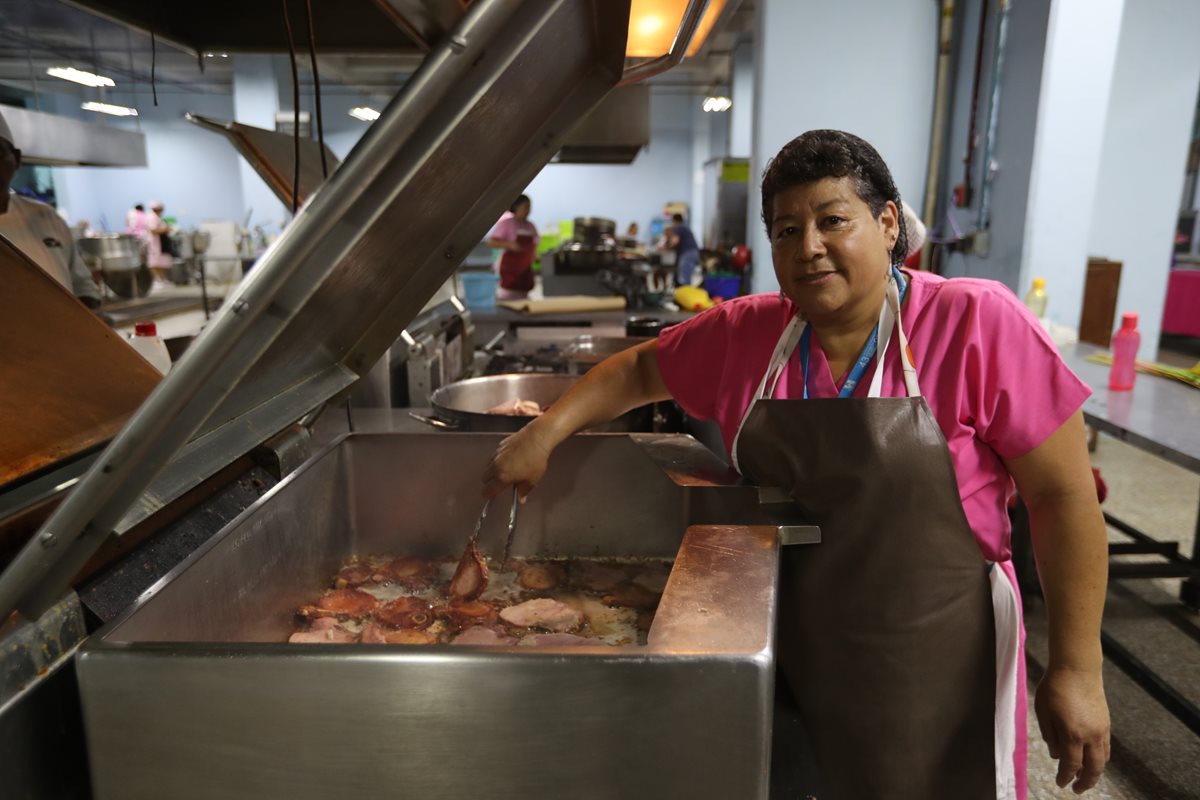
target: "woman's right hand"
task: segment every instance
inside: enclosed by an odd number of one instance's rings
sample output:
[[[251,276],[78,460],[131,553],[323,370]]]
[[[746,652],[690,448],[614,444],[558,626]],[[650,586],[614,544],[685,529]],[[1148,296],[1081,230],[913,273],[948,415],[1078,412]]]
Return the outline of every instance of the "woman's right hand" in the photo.
[[[539,431],[539,426],[536,420],[517,432],[504,439],[493,456],[483,476],[483,497],[489,500],[509,486],[515,486],[522,499],[539,483],[546,471],[553,445],[546,441]]]

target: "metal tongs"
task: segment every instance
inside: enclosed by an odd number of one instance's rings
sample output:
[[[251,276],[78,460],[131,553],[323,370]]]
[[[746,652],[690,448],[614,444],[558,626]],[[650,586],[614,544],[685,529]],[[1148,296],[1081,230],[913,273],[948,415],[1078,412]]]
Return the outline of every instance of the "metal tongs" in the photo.
[[[516,528],[517,513],[519,502],[519,495],[516,486],[513,486],[512,501],[509,517],[506,541],[500,568],[502,572],[508,562]]]
[[[509,517],[505,546],[499,566],[500,571],[503,571],[508,561],[516,528],[517,510],[519,503],[519,495],[515,485],[512,492],[512,502]],[[484,521],[488,513],[493,497],[486,502],[478,518],[472,534],[468,541],[468,547],[473,543],[477,543]]]

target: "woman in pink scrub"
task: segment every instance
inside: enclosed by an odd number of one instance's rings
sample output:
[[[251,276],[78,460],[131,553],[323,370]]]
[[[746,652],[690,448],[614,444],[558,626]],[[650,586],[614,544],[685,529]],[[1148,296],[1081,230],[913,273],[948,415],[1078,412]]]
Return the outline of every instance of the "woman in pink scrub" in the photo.
[[[531,200],[523,193],[514,202],[508,211],[503,214],[487,239],[488,246],[501,251],[494,267],[499,276],[498,298],[502,300],[524,299],[535,286],[532,264],[536,257],[539,235],[536,228],[528,219],[531,209]]]
[[[1058,783],[1081,792],[1095,785],[1109,757],[1109,718],[1102,682],[1099,632],[1107,577],[1106,535],[1087,456],[1081,406],[1090,391],[1065,365],[1039,325],[1005,286],[987,280],[947,279],[901,268],[907,242],[899,194],[886,164],[867,142],[841,131],[816,130],[794,139],[769,163],[762,181],[762,209],[781,292],[728,301],[595,368],[547,413],[501,444],[484,477],[487,497],[513,484],[524,494],[540,482],[555,447],[570,435],[644,404],[674,398],[691,416],[718,421],[733,465],[752,483],[786,487],[805,517],[822,529],[822,543],[785,548],[781,562],[778,661],[812,741],[824,799],[1025,798],[1026,699],[1021,611],[1011,556],[1007,501],[1017,489],[1028,507],[1049,619],[1050,659],[1036,695],[1037,717],[1052,756],[1059,761]]]

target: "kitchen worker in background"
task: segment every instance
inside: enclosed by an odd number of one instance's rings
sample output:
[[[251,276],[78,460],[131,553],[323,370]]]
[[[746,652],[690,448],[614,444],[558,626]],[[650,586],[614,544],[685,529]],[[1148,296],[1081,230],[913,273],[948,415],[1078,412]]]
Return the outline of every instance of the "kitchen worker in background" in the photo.
[[[16,194],[9,189],[13,178],[21,163],[21,152],[15,145],[12,132],[0,115],[0,233],[52,277],[69,290],[90,309],[98,309],[101,302],[99,288],[76,249],[70,229],[51,206]]]
[[[153,272],[155,280],[152,288],[162,288],[169,285],[168,275],[174,261],[170,251],[169,228],[161,216],[165,208],[161,201],[153,201],[150,205],[150,210],[145,217],[144,240],[147,246],[147,264]]]
[[[532,266],[536,257],[539,235],[537,229],[528,219],[531,209],[531,200],[522,193],[501,217],[487,238],[487,245],[501,251],[493,267],[500,277],[497,298],[503,300],[525,299],[536,284]]]
[[[126,214],[126,232],[137,237],[141,241],[144,237],[146,226],[146,212],[143,204],[138,203]]]
[[[662,249],[673,250],[676,255],[676,286],[692,286],[696,270],[699,265],[699,250],[694,234],[686,224],[682,215],[677,213],[672,216],[672,226],[666,230]]]
[[[1081,792],[1095,786],[1109,757],[1109,716],[1102,683],[1100,629],[1107,579],[1107,537],[1087,456],[1081,405],[1090,390],[1068,369],[1034,317],[1006,287],[994,281],[945,278],[900,268],[908,247],[899,194],[885,162],[868,142],[842,131],[816,130],[787,143],[768,165],[761,184],[763,218],[781,291],[732,299],[596,366],[547,412],[501,444],[484,476],[487,497],[513,484],[525,495],[541,480],[553,450],[567,437],[642,405],[674,398],[692,417],[717,420],[733,465],[752,483],[789,489],[801,513],[823,533],[820,544],[788,546],[782,553],[778,635],[781,694],[790,690],[810,737],[823,791],[797,791],[830,800],[1020,799],[1026,797],[1026,693],[1022,626],[1006,506],[1015,486],[1028,508],[1049,623],[1049,663],[1037,689],[1036,713],[1051,755],[1059,761],[1057,782]],[[803,760],[777,751],[776,768]]]

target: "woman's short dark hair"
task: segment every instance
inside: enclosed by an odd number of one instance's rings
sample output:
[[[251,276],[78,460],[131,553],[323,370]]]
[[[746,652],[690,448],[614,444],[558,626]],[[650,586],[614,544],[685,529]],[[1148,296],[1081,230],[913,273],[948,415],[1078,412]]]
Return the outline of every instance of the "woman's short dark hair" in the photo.
[[[792,187],[830,178],[851,178],[858,194],[877,219],[890,199],[897,207],[899,234],[892,251],[893,264],[901,264],[907,251],[907,232],[901,205],[901,198],[889,169],[877,150],[861,138],[839,130],[821,129],[806,132],[787,143],[765,167],[761,186],[763,222],[769,233],[773,214],[773,201],[777,193]]]
[[[527,204],[531,206],[531,202],[529,197],[521,193],[513,202],[510,206],[509,210],[515,213],[518,208],[523,204]]]

